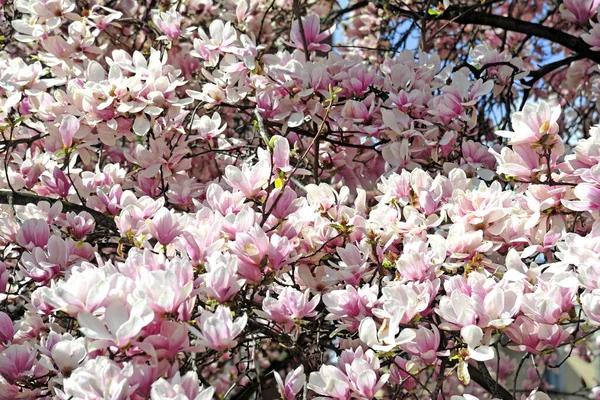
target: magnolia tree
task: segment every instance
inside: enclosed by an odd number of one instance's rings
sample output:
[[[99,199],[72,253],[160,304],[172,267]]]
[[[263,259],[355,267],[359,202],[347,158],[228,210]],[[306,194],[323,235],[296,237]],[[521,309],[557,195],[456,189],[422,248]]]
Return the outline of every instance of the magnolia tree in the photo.
[[[600,329],[600,127],[593,124],[600,119],[600,26],[596,0],[535,1],[481,0],[456,2],[273,0],[178,0],[3,0],[0,28],[0,324],[0,400],[27,399],[195,400],[222,399],[499,399],[600,398],[600,390],[588,381],[571,383],[568,393],[552,386],[552,376],[572,357],[592,362],[600,351],[595,335]]]

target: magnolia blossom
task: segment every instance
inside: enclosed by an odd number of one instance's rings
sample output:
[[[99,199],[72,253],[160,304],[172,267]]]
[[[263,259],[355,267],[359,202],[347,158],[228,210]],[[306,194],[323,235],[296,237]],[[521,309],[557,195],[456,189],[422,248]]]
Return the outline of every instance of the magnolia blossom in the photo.
[[[314,310],[320,301],[320,295],[316,295],[309,301],[309,292],[308,290],[303,293],[291,288],[284,288],[279,294],[276,300],[270,297],[270,293],[268,293],[263,302],[263,311],[257,310],[257,314],[264,317],[269,320],[282,324],[286,329],[290,329],[296,321],[301,320],[307,317],[313,317],[317,314]]]
[[[290,372],[285,376],[285,383],[279,374],[274,374],[277,384],[279,392],[283,400],[294,400],[296,396],[302,389],[306,382],[306,377],[304,373],[304,366],[301,366]]]
[[[532,32],[524,46],[522,33],[464,25],[460,5],[446,0],[425,9],[395,2],[203,0],[184,2],[109,1],[119,10],[70,0],[0,0],[4,39],[0,51],[0,223],[0,400],[28,399],[196,400],[268,397],[323,399],[428,398],[463,399],[490,398],[514,390],[520,399],[548,399],[541,389],[551,387],[546,369],[574,356],[596,363],[600,309],[600,128],[597,124],[600,72],[594,52],[600,48],[597,0],[564,0],[559,7],[547,0],[467,5],[482,17],[509,16]],[[578,53],[555,60],[556,45],[569,45]],[[488,378],[484,363],[495,382],[476,385],[473,367]],[[418,52],[403,45],[406,38],[421,40]],[[425,15],[436,32],[419,32]],[[576,394],[596,396],[598,387]]]
[[[318,372],[312,372],[309,377],[308,388],[313,391],[321,395],[333,398],[346,400],[350,400],[350,383],[347,377],[344,373],[334,366],[328,365],[322,365]]]
[[[383,351],[388,351],[398,346],[412,341],[416,336],[416,332],[411,329],[400,329],[398,325],[398,321],[389,320],[385,320],[378,330],[375,323],[372,318],[366,318],[361,323],[359,327],[359,336],[362,341],[374,350]]]
[[[100,357],[86,361],[82,368],[77,368],[68,379],[65,379],[62,392],[58,392],[60,399],[87,399],[91,397],[96,398],[108,398],[116,400],[124,400],[128,398],[135,388],[130,387],[128,381],[133,373],[133,364],[127,364],[122,367],[118,364],[106,357]]]
[[[291,45],[299,49],[304,49],[305,43],[307,52],[318,51],[326,52],[332,49],[328,44],[320,43],[332,35],[336,28],[335,24],[326,31],[320,32],[320,25],[319,16],[312,14],[302,19],[302,28],[299,21],[295,20],[292,24],[292,29],[290,34],[291,38]]]
[[[152,400],[166,399],[189,400],[209,400],[213,398],[214,388],[210,387],[204,388],[199,384],[197,375],[193,372],[190,371],[182,377],[178,371],[170,380],[162,379],[155,381],[152,385],[150,396]]]
[[[111,345],[121,348],[130,343],[140,332],[145,327],[154,319],[154,313],[145,300],[140,300],[133,304],[123,304],[123,301],[116,300],[110,303],[103,314],[103,320],[86,311],[79,312],[77,317],[80,327],[81,332],[94,341],[90,348],[100,348]]]
[[[235,346],[238,342],[234,339],[240,335],[247,323],[248,318],[246,314],[234,320],[231,311],[226,307],[219,305],[214,313],[207,311],[202,314],[198,324],[199,330],[193,327],[189,327],[198,338],[197,343],[200,346],[210,348],[219,351],[224,351]]]

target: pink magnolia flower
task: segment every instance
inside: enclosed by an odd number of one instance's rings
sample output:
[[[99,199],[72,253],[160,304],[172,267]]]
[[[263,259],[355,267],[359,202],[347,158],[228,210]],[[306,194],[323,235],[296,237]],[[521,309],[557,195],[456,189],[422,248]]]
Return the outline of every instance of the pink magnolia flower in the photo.
[[[174,10],[170,10],[165,12],[158,12],[153,15],[152,21],[157,27],[165,35],[158,38],[159,39],[163,39],[174,40],[178,38],[182,32],[181,27],[182,15]]]
[[[318,371],[311,373],[309,378],[308,389],[313,391],[320,395],[339,400],[348,400],[351,398],[350,389],[350,383],[346,375],[336,367],[331,365],[322,365]]]
[[[75,339],[71,338],[71,339],[62,340],[53,346],[51,352],[51,357],[61,373],[65,376],[69,376],[71,372],[78,368],[85,359],[88,354],[85,344],[85,338],[79,338]]]
[[[237,258],[228,253],[215,252],[208,257],[205,267],[207,272],[199,276],[199,281],[203,282],[199,290],[209,297],[217,300],[218,302],[223,303],[227,301],[237,293],[245,283],[245,279],[239,279],[237,274],[238,268]]]
[[[171,243],[182,233],[180,225],[180,218],[173,211],[163,207],[150,219],[146,219],[146,225],[148,230],[153,237],[158,240],[158,242],[165,246]]]
[[[143,328],[152,322],[154,318],[154,313],[144,300],[140,300],[131,305],[125,304],[119,300],[114,300],[107,306],[103,316],[103,321],[87,311],[80,311],[77,317],[80,327],[80,331],[94,342],[87,347],[89,351],[109,346],[115,346],[122,349],[138,336]]]
[[[596,289],[591,292],[585,294],[581,296],[581,301],[582,307],[584,311],[590,322],[594,325],[600,325],[600,289]]]
[[[467,344],[468,356],[465,360],[472,359],[479,361],[486,361],[494,358],[494,352],[492,348],[485,345],[481,345],[482,340],[484,335],[482,330],[480,327],[473,325],[469,325],[462,328],[460,332],[464,343]]]
[[[73,212],[69,212],[66,214],[67,222],[69,223],[69,227],[76,239],[83,239],[85,236],[93,231],[95,227],[95,221],[93,217],[87,212],[84,211],[77,214]]]
[[[478,325],[484,327],[490,326],[500,329],[510,325],[514,320],[513,318],[519,311],[521,303],[522,292],[496,286],[485,295],[483,302],[483,308],[479,313],[479,318]]]
[[[363,320],[372,315],[372,310],[375,306],[377,302],[378,287],[376,285],[370,286],[367,284],[358,289],[348,284],[345,289],[334,290],[324,295],[322,299],[330,314],[326,316],[326,320],[341,320],[341,327],[351,331],[356,331]]]
[[[16,240],[18,244],[30,251],[35,247],[45,247],[50,237],[50,231],[48,223],[45,220],[32,218],[23,222],[16,237]]]
[[[49,238],[46,252],[41,247],[35,247],[32,252],[24,252],[21,260],[22,266],[22,270],[24,274],[38,282],[44,282],[48,281],[65,269],[66,269],[70,253],[68,242],[54,235]]]
[[[561,106],[550,106],[546,101],[542,101],[536,105],[531,103],[527,103],[522,111],[514,113],[512,117],[512,124],[514,132],[506,131],[497,131],[496,134],[500,136],[510,138],[509,145],[529,144],[540,143],[543,137],[547,135],[551,138],[544,141],[545,145],[557,141],[556,136],[559,130],[558,121],[561,115]]]
[[[71,115],[66,115],[62,120],[59,129],[60,134],[65,148],[70,148],[73,144],[73,139],[80,127],[80,122],[75,116]]]
[[[7,264],[4,262],[0,261],[0,294],[4,294],[6,291],[7,286],[9,278],[10,272],[7,268]]]
[[[140,273],[136,282],[137,287],[134,296],[144,300],[153,311],[160,314],[175,314],[183,303],[187,301],[192,293],[194,281],[193,276],[194,275],[192,265],[188,260],[176,257],[168,261],[165,265],[163,270],[147,270]]]
[[[208,387],[204,388],[199,382],[197,374],[193,371],[189,371],[182,377],[178,371],[172,378],[168,380],[163,378],[156,380],[152,385],[150,396],[150,400],[211,400],[215,391],[214,387]]]
[[[215,112],[212,116],[204,115],[198,118],[194,118],[191,129],[199,131],[199,136],[204,140],[210,140],[214,138],[219,136],[227,127],[226,123],[221,126],[222,119],[219,113]]]
[[[258,196],[262,188],[268,183],[271,172],[269,162],[265,160],[261,160],[252,167],[250,167],[244,163],[241,170],[234,166],[230,165],[225,168],[225,181],[232,187],[239,190],[248,198],[254,198]]]
[[[520,181],[531,181],[533,177],[538,177],[540,170],[546,172],[544,163],[539,154],[531,148],[529,144],[524,145],[516,145],[511,149],[504,146],[499,154],[493,149],[489,149],[496,159],[498,165],[496,171],[499,174],[503,174],[510,178],[515,178]],[[555,152],[551,153],[554,157]]]
[[[598,5],[600,5],[600,1],[596,0],[566,0],[560,5],[559,9],[562,17],[572,22],[576,22],[583,26],[588,23],[591,17],[595,15]]]
[[[59,395],[58,398],[62,400],[72,399],[83,400],[93,398],[99,399],[124,400],[128,399],[135,389],[129,385],[129,380],[133,373],[133,364],[120,365],[106,357],[101,356],[94,359],[90,359],[81,368],[76,368],[70,376],[64,380],[62,391],[58,391]]]
[[[342,261],[336,265],[332,264],[332,268],[326,268],[327,274],[326,281],[340,282],[344,282],[351,285],[359,285],[362,279],[363,280],[367,281],[374,271],[370,268],[368,263],[369,251],[363,248],[364,253],[361,253],[361,249],[350,243],[343,247],[338,247],[336,250]]]
[[[374,349],[374,350],[386,352],[391,350],[400,345],[410,342],[416,337],[416,332],[411,329],[401,329],[399,326],[399,318],[385,319],[378,330],[374,319],[370,317],[362,320],[358,329],[360,339],[368,346]]]
[[[574,194],[581,200],[568,200],[564,199],[561,201],[563,205],[574,211],[594,211],[600,209],[600,189],[598,186],[588,183],[581,183],[575,187]]]
[[[585,33],[581,35],[581,39],[591,46],[591,50],[596,51],[600,51],[600,24],[593,21],[590,21],[592,28],[589,33]]]
[[[5,345],[11,342],[15,334],[15,330],[11,319],[5,312],[0,312],[0,345]]]
[[[263,269],[266,264],[269,252],[269,239],[263,230],[258,225],[254,225],[247,233],[239,233],[232,245],[232,250],[239,260],[239,274],[250,281],[259,281],[262,277]]]
[[[526,352],[537,354],[548,348],[555,347],[563,343],[571,337],[570,333],[561,326],[557,325],[548,325],[535,322],[524,316],[520,316],[511,326],[505,329],[506,335],[516,344],[507,346],[517,351]]]
[[[424,327],[419,327],[415,332],[416,335],[413,340],[399,345],[400,348],[409,354],[421,358],[426,364],[432,364],[436,362],[438,354],[437,355],[440,342],[440,334],[438,329],[433,325],[430,330]]]
[[[189,347],[189,343],[188,330],[185,324],[173,321],[163,320],[160,325],[160,330],[154,334],[147,336],[144,340],[144,345],[148,344],[153,348],[157,358],[165,358],[171,360],[175,359],[181,351]]]
[[[305,384],[306,380],[306,376],[304,372],[304,366],[300,365],[299,367],[288,373],[285,377],[285,383],[283,380],[281,375],[277,373],[274,374],[279,392],[283,400],[292,400],[296,399],[296,395],[302,390]]]
[[[336,28],[335,24],[326,31],[320,32],[320,21],[319,16],[315,14],[312,14],[302,19],[302,24],[304,32],[304,39],[303,39],[298,20],[293,20],[292,27],[290,34],[291,40],[290,46],[294,47],[301,50],[304,50],[304,42],[306,42],[307,50],[309,52],[318,51],[327,52],[332,48],[327,44],[321,43],[327,38],[332,35]]]
[[[349,363],[345,363],[345,370],[353,392],[353,396],[370,399],[375,397],[376,393],[385,385],[389,378],[389,374],[380,374],[380,367],[378,358],[374,354],[372,350],[367,350],[363,357],[357,357]]]
[[[4,351],[0,353],[0,375],[10,383],[14,383],[23,375],[28,375],[34,366],[37,356],[37,350],[32,347],[28,342],[21,344],[14,344],[7,347]]]
[[[72,185],[68,178],[60,168],[54,167],[52,175],[47,171],[40,176],[40,179],[44,185],[44,189],[59,196],[64,198],[68,196]]]
[[[234,320],[231,312],[229,308],[219,305],[214,313],[207,311],[203,312],[198,323],[199,331],[196,328],[189,326],[193,333],[198,337],[197,344],[200,346],[209,348],[221,352],[236,346],[238,342],[234,339],[241,334],[247,323],[248,316],[245,314]]]
[[[473,299],[457,290],[453,290],[448,297],[448,295],[444,296],[440,299],[439,308],[434,311],[446,321],[439,325],[440,329],[447,329],[451,330],[471,325],[476,325],[477,321],[477,314]]]
[[[69,277],[65,280],[54,281],[50,287],[43,287],[36,290],[36,293],[40,293],[41,299],[53,308],[59,309],[75,318],[80,311],[86,311],[92,313],[98,309],[105,306],[117,295],[121,294],[122,290],[133,291],[134,281],[121,275],[113,274],[109,274],[106,269],[93,267],[88,263],[82,263],[82,265],[73,268]]]
[[[290,164],[290,148],[289,144],[288,139],[276,135],[271,138],[271,143],[273,143],[273,151],[272,155],[273,159],[273,166],[286,173],[290,172],[293,168]],[[298,169],[296,173],[299,173]]]
[[[258,315],[271,321],[282,324],[286,330],[290,330],[298,320],[308,317],[313,317],[317,314],[314,310],[320,302],[320,295],[313,296],[313,299],[309,300],[310,291],[301,292],[295,289],[286,286],[279,294],[277,299],[272,298],[269,291],[262,304],[263,311],[255,310]]]

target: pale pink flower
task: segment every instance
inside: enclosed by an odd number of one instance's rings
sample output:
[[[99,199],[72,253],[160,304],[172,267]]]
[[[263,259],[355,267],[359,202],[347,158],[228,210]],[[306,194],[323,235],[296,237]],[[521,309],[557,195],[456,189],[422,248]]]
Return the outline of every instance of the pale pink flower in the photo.
[[[353,244],[349,243],[344,247],[337,247],[336,251],[342,261],[336,264],[331,264],[333,268],[326,267],[327,275],[325,279],[325,283],[332,282],[344,282],[351,285],[359,285],[362,280],[367,281],[373,272],[368,262],[369,252],[367,248],[360,249]]]
[[[49,238],[46,252],[41,247],[35,247],[31,253],[27,252],[23,253],[21,260],[22,270],[24,274],[38,282],[43,282],[48,281],[58,274],[67,267],[68,260],[70,254],[68,242],[54,235]]]
[[[80,311],[77,317],[80,327],[81,332],[87,337],[95,341],[88,348],[88,350],[97,349],[109,346],[115,346],[122,349],[138,336],[143,328],[152,322],[154,318],[154,314],[152,310],[144,300],[140,300],[131,305],[125,304],[121,301],[115,300],[107,306],[103,316],[103,321],[87,311]]]
[[[170,10],[165,12],[157,12],[152,16],[152,21],[155,25],[164,35],[156,39],[162,39],[175,40],[182,34],[181,27],[182,15],[174,10]]]
[[[368,346],[378,351],[388,352],[398,346],[412,341],[416,336],[416,332],[411,329],[401,329],[399,325],[399,318],[390,319],[386,317],[378,330],[374,319],[369,317],[362,320],[358,329],[360,339]]]
[[[173,377],[168,380],[162,378],[155,381],[152,385],[150,396],[150,400],[211,400],[215,391],[214,387],[208,387],[204,388],[199,382],[197,374],[192,371],[187,372],[182,378],[178,370]]]
[[[513,322],[513,318],[519,311],[521,303],[522,292],[512,290],[495,286],[485,296],[483,303],[483,312],[480,312],[478,325],[484,327],[490,326],[499,329],[505,328]]]
[[[70,275],[67,280],[60,280],[56,281],[49,287],[42,287],[35,292],[40,292],[42,299],[56,308],[74,317],[81,311],[94,312],[98,309],[108,304],[115,295],[120,295],[122,290],[133,290],[134,281],[127,278],[121,275],[113,274],[109,274],[106,269],[93,267],[88,263],[83,263],[81,266],[72,268]]]
[[[75,116],[71,115],[66,115],[62,120],[59,129],[60,134],[65,148],[70,148],[73,144],[73,138],[79,129],[80,127],[80,122]]]
[[[71,338],[70,340],[66,339],[59,342],[54,345],[51,350],[51,357],[61,373],[65,376],[69,376],[71,372],[80,366],[88,354],[85,344],[85,338],[79,338],[75,339]]]
[[[237,258],[228,253],[215,252],[207,258],[205,265],[207,273],[200,275],[199,279],[202,283],[200,290],[209,297],[217,300],[218,302],[223,303],[227,301],[237,293],[245,283],[245,279],[239,279],[237,274],[238,268]]]
[[[83,239],[85,236],[93,231],[95,227],[95,221],[91,214],[85,211],[84,211],[77,214],[73,212],[67,212],[66,217],[71,232],[72,232],[76,239]]]
[[[586,25],[589,21],[591,17],[595,15],[598,5],[600,5],[600,1],[596,0],[566,0],[560,5],[559,9],[562,17],[569,21],[578,23],[581,25]]]
[[[11,319],[5,312],[0,312],[0,345],[5,345],[11,342],[15,334],[15,330]]]
[[[311,373],[309,378],[308,389],[313,391],[320,395],[339,400],[348,400],[351,398],[350,389],[350,383],[346,375],[335,366],[327,365],[322,365],[318,371]]]
[[[220,352],[235,347],[238,342],[234,339],[240,335],[247,323],[248,316],[245,314],[234,320],[231,312],[229,308],[219,305],[214,313],[207,311],[203,312],[198,323],[199,331],[193,327],[189,327],[198,338],[196,342],[198,346],[209,348]]]
[[[258,225],[254,225],[247,233],[243,232],[236,235],[236,239],[232,244],[232,252],[239,258],[239,274],[250,281],[257,281],[261,279],[263,271],[262,270],[266,265],[265,261],[268,259],[270,245],[269,239],[263,230]]]
[[[497,131],[496,134],[500,136],[510,138],[509,145],[530,144],[541,143],[543,138],[547,135],[550,139],[544,139],[544,144],[548,145],[561,140],[556,136],[559,132],[558,120],[561,115],[561,106],[552,106],[543,100],[538,104],[527,103],[522,111],[517,112],[512,115],[512,122],[513,132],[507,131]]]
[[[581,39],[591,46],[591,50],[596,51],[600,51],[600,24],[594,21],[590,21],[592,28],[589,33],[585,33],[581,35]]]
[[[421,358],[426,364],[432,364],[436,362],[438,354],[438,350],[440,342],[440,335],[439,331],[435,325],[433,325],[430,330],[424,327],[419,327],[415,332],[416,335],[413,340],[399,345],[400,348],[409,354]]]
[[[526,352],[537,354],[548,348],[561,344],[570,338],[570,333],[561,326],[557,325],[550,325],[538,323],[520,315],[515,322],[505,329],[507,336],[516,344],[507,346],[517,351]]]
[[[362,320],[372,315],[372,309],[376,306],[377,300],[378,289],[377,285],[369,286],[368,284],[362,286],[358,289],[348,284],[345,289],[341,289],[335,290],[323,295],[322,299],[330,314],[326,316],[326,320],[341,320],[341,327],[346,329],[352,332],[357,330]]]
[[[150,219],[146,219],[146,226],[151,235],[160,243],[165,246],[171,243],[182,233],[180,225],[180,217],[172,210],[163,207]]]
[[[440,329],[445,329],[452,330],[477,323],[477,312],[473,300],[468,296],[454,289],[449,295],[444,296],[440,299],[439,308],[434,311],[446,321],[439,325]]]
[[[147,270],[140,274],[136,282],[137,288],[133,295],[145,300],[148,306],[155,312],[161,314],[175,314],[183,303],[188,300],[193,289],[194,276],[192,265],[188,260],[176,257],[168,261],[165,265],[163,270]]]
[[[263,311],[255,310],[258,315],[271,321],[282,324],[286,330],[290,330],[298,320],[308,317],[313,317],[317,314],[314,310],[320,302],[320,295],[315,296],[309,301],[310,291],[301,292],[295,289],[286,286],[278,295],[277,299],[272,298],[269,291],[263,301],[262,306]]]
[[[0,353],[0,374],[8,382],[12,384],[18,380],[20,376],[28,375],[34,367],[37,356],[37,350],[32,347],[28,342],[21,344],[12,344]]]
[[[50,237],[50,231],[48,223],[45,220],[32,218],[24,221],[19,230],[16,237],[16,240],[19,245],[30,251],[35,247],[45,247]]]
[[[600,289],[596,289],[591,292],[585,294],[581,296],[582,307],[591,324],[596,325],[600,325]]]
[[[160,326],[160,330],[154,334],[147,336],[144,340],[144,344],[150,345],[156,353],[156,357],[161,358],[165,358],[170,360],[175,359],[182,350],[189,348],[189,343],[188,330],[185,324],[173,321],[163,320]]]
[[[122,367],[118,364],[107,357],[101,356],[94,359],[90,359],[81,368],[76,368],[70,376],[64,380],[62,392],[61,400],[84,400],[92,398],[98,399],[127,400],[136,388],[130,386],[128,381],[133,374],[133,368],[132,364],[126,364]]]
[[[290,34],[291,41],[290,46],[294,47],[301,50],[305,50],[303,43],[306,42],[307,52],[319,51],[326,52],[330,50],[331,46],[322,42],[330,36],[331,36],[337,27],[334,25],[326,31],[320,32],[320,21],[319,16],[315,14],[312,14],[302,19],[302,24],[304,31],[304,39],[303,39],[298,20],[293,20],[292,27]]]
[[[211,140],[216,137],[217,137],[227,128],[227,124],[220,125],[222,121],[220,113],[214,112],[212,116],[204,115],[194,118],[191,127],[194,130],[198,130],[199,135],[201,139],[206,140]]]
[[[486,345],[481,345],[484,335],[482,330],[480,327],[473,325],[469,325],[462,328],[460,332],[463,340],[467,347],[469,354],[466,360],[471,359],[478,361],[486,361],[494,358],[494,352],[492,348]]]
[[[292,400],[296,399],[296,395],[302,390],[306,381],[306,376],[304,372],[304,366],[300,364],[300,366],[287,374],[284,382],[281,375],[277,373],[274,374],[279,392],[283,400]]]
[[[345,370],[353,392],[353,397],[356,396],[360,398],[374,398],[376,394],[385,384],[389,378],[389,374],[380,374],[380,368],[379,361],[372,350],[367,350],[361,357],[362,349],[359,348],[354,359],[344,364]],[[344,357],[344,353],[349,353],[353,351],[345,350],[342,355],[342,360]]]
[[[44,185],[44,188],[57,195],[60,197],[67,197],[69,194],[71,186],[71,183],[67,177],[61,169],[55,166],[51,175],[48,171],[43,173],[40,177],[40,179]]]
[[[262,188],[268,183],[271,172],[271,168],[269,164],[266,160],[262,160],[250,168],[247,164],[242,165],[242,170],[234,166],[230,165],[225,168],[225,181],[232,187],[239,190],[248,198],[256,198],[260,193]]]
[[[561,203],[573,211],[594,211],[600,209],[600,189],[598,186],[588,183],[582,183],[577,185],[574,191],[575,196],[580,200],[569,200],[563,199]]]

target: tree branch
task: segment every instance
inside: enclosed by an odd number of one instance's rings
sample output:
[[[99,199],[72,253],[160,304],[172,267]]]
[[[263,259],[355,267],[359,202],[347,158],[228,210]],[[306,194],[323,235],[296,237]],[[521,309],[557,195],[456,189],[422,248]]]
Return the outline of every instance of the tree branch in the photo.
[[[469,374],[472,380],[478,384],[492,395],[496,392],[496,396],[498,396],[503,400],[514,400],[513,396],[510,393],[507,389],[502,386],[498,384],[493,388],[488,384],[488,380],[482,371],[481,371],[472,365],[468,364],[468,370]]]
[[[581,53],[581,56],[600,63],[600,53],[596,52],[590,50],[590,46],[582,39],[553,28],[538,24],[514,18],[478,11],[468,7],[462,6],[450,6],[440,15],[429,15],[425,9],[424,15],[418,13],[416,17],[414,12],[386,2],[378,1],[376,6],[386,8],[392,13],[414,19],[417,17],[430,20],[449,21],[460,24],[473,25],[488,26],[492,27],[542,38],[561,45],[570,50],[577,53]]]
[[[102,227],[113,233],[119,233],[114,219],[102,213],[84,206],[58,199],[51,198],[29,193],[13,192],[9,190],[0,190],[0,204],[4,204],[24,206],[30,204],[36,204],[43,201],[53,204],[60,201],[65,212],[71,211],[77,213],[85,211],[93,217],[96,222],[97,227]]]

